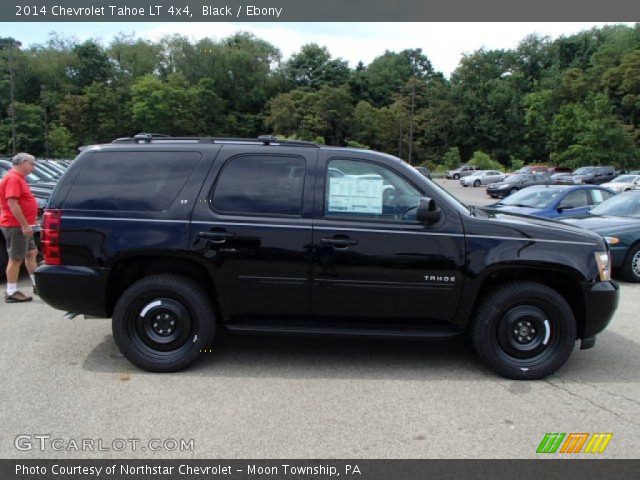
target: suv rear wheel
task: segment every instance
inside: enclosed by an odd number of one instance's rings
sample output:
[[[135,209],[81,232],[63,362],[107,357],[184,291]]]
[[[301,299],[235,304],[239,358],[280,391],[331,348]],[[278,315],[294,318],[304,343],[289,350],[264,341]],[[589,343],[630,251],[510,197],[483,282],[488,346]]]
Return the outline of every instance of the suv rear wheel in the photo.
[[[475,312],[471,329],[471,338],[475,349],[484,362],[500,374],[508,378],[521,380],[542,378],[552,373],[564,364],[572,352],[576,339],[576,324],[572,310],[564,298],[556,291],[542,284],[534,282],[517,282],[499,287],[489,293]]]
[[[140,368],[155,372],[170,372],[185,368],[198,358],[201,349],[209,347],[213,339],[215,328],[215,313],[209,297],[197,284],[185,277],[174,275],[152,275],[132,284],[121,296],[116,305],[112,320],[112,328],[115,341],[121,351],[127,359]]]

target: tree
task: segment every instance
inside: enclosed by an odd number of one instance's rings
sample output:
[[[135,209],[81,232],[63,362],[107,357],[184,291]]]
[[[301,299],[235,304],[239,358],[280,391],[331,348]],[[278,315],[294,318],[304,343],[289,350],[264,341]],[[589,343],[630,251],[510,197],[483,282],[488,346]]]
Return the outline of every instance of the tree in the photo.
[[[111,77],[112,71],[112,67],[106,54],[103,48],[92,40],[88,40],[81,44],[73,47],[72,52],[71,64],[68,69],[68,75],[76,86],[81,89],[90,85],[95,82],[105,82]]]
[[[75,157],[77,153],[76,149],[76,145],[71,134],[67,128],[58,124],[53,124],[50,128],[48,139],[50,155],[52,158],[71,159]]]
[[[461,159],[460,152],[458,147],[452,147],[443,155],[443,162],[447,170],[453,170],[457,168],[461,165]]]
[[[292,55],[290,59],[286,62],[283,68],[284,75],[287,80],[297,88],[308,88],[312,90],[318,90],[325,86],[336,86],[344,84],[347,80],[349,76],[349,70],[347,62],[341,59],[332,59],[328,49],[314,43],[303,46],[299,53]]]

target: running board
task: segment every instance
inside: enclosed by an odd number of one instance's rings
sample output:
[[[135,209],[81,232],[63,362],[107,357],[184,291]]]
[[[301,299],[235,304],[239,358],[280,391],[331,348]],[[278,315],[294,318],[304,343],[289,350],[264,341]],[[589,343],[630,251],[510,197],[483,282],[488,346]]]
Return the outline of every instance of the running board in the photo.
[[[322,327],[318,326],[311,326],[307,327],[297,326],[269,325],[227,324],[224,328],[230,332],[240,334],[273,334],[298,335],[351,336],[384,338],[423,339],[441,339],[454,338],[463,334],[464,330],[453,327],[446,329],[441,328],[433,329],[418,328],[414,326],[392,329],[387,327],[381,328],[376,328],[360,326],[339,327],[333,326]]]

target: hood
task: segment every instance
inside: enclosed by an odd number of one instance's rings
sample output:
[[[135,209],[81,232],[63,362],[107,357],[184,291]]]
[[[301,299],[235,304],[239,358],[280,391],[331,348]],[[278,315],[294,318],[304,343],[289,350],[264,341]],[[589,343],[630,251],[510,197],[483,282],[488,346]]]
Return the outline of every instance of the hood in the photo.
[[[498,210],[501,212],[506,212],[518,214],[523,215],[535,215],[539,212],[543,210],[538,208],[507,205],[497,203],[495,204],[489,205],[483,208],[488,209]]]
[[[525,238],[530,237],[543,240],[551,240],[571,242],[585,242],[600,245],[604,244],[602,237],[597,233],[592,232],[579,227],[567,224],[563,222],[498,210],[485,210],[486,216],[490,224],[488,226],[496,236],[521,237]]]
[[[616,216],[612,216],[582,215],[583,216],[570,217],[566,217],[561,220],[564,223],[600,233],[605,232],[609,232],[613,230],[620,232],[628,230],[640,229],[640,219],[636,218]]]

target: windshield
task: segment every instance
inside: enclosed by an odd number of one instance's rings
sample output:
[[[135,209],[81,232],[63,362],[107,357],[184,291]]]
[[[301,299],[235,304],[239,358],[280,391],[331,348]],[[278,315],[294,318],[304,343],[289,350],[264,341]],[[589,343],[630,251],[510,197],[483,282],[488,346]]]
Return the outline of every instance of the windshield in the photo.
[[[591,210],[589,214],[596,215],[607,215],[640,218],[640,194],[633,192],[626,193],[623,193],[610,198]]]
[[[558,188],[552,188],[536,189],[526,188],[528,189],[521,190],[513,194],[499,202],[500,205],[517,206],[535,208],[548,208],[556,201],[562,192],[562,189]]]
[[[638,177],[634,175],[622,175],[612,180],[612,183],[631,183]]]
[[[584,175],[589,174],[594,171],[594,168],[592,167],[582,167],[580,168],[574,172],[574,175]]]

